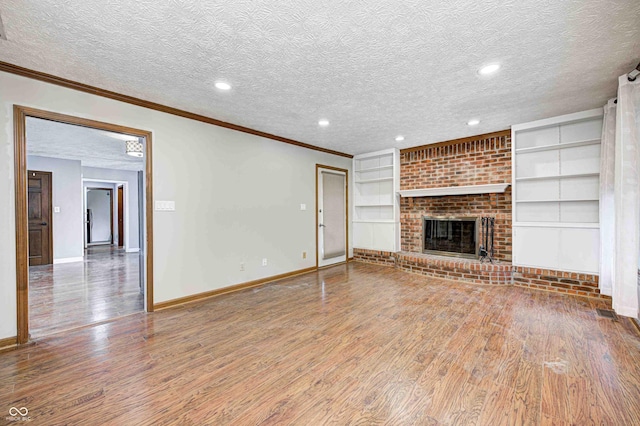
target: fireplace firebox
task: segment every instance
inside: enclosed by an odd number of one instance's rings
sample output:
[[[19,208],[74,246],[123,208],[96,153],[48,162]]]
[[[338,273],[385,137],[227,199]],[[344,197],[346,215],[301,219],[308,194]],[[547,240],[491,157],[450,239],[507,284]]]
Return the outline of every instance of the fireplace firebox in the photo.
[[[446,255],[460,257],[477,258],[479,253],[479,218],[471,217],[431,217],[425,216],[423,219],[423,253]]]

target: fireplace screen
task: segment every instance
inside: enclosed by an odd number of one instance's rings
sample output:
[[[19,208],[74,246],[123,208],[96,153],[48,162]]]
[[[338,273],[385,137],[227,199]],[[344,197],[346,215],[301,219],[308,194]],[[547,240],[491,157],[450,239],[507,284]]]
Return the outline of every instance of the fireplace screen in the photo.
[[[443,218],[423,217],[423,253],[429,253],[476,258],[478,253],[477,222],[477,218],[460,217],[450,218]]]

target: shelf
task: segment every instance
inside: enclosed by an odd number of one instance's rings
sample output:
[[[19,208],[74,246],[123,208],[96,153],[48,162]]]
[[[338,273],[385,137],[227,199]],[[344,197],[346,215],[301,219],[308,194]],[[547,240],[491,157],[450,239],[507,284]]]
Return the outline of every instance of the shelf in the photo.
[[[504,193],[509,184],[505,183],[503,184],[473,185],[467,186],[444,187],[423,189],[405,190],[399,191],[400,197],[429,197],[455,195],[470,195],[492,193]]]
[[[356,223],[381,223],[390,224],[397,223],[396,221],[389,219],[381,219],[377,220],[373,219],[371,220],[354,220],[351,222]]]
[[[352,209],[354,226],[352,244],[355,247],[396,252],[400,246],[399,217],[399,200],[395,193],[399,190],[400,163],[399,159],[400,155],[397,147],[385,150],[355,155],[353,159],[353,176],[354,196]]]
[[[580,228],[599,229],[599,223],[593,222],[514,222],[513,225],[514,228],[519,227],[530,227],[553,228]]]
[[[523,181],[544,180],[562,179],[566,178],[587,177],[595,177],[599,176],[599,173],[578,173],[576,174],[571,174],[551,176],[542,176],[522,177],[514,179],[517,181]]]
[[[521,154],[537,152],[554,150],[586,146],[600,144],[602,139],[591,139],[593,140],[588,140],[573,142],[533,147],[516,149],[515,152]]]
[[[392,181],[393,179],[393,177],[386,177],[384,178],[379,178],[363,180],[355,181],[356,184],[365,183],[370,183],[386,181]]]
[[[386,166],[381,166],[373,167],[362,169],[355,170],[356,173],[363,172],[368,172],[380,170],[391,169],[393,168],[393,165],[384,165]]]
[[[595,198],[588,198],[583,199],[550,199],[528,200],[517,200],[514,202],[519,203],[535,203],[556,202],[582,202],[599,201],[599,199]]]

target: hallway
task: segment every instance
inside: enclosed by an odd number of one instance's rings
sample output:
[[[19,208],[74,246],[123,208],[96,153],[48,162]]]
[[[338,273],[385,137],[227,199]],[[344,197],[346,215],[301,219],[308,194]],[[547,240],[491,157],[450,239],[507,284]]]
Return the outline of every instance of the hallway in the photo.
[[[139,253],[126,253],[123,249],[108,245],[88,247],[85,251],[85,260],[81,262],[51,265],[33,266],[29,268],[29,309],[30,333],[32,337],[39,337],[65,330],[137,312],[144,311],[144,298],[139,286]]]

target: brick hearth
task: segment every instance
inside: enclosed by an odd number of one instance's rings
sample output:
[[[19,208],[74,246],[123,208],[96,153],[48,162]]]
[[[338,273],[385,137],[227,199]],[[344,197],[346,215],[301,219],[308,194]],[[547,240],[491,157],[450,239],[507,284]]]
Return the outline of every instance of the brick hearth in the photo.
[[[584,274],[514,266],[510,262],[482,263],[477,260],[404,252],[395,253],[382,251],[359,249],[355,248],[354,253],[354,261],[391,266],[409,272],[417,273],[423,275],[466,282],[476,284],[509,285],[583,296],[600,298],[610,300],[610,297],[600,294],[597,275]]]

